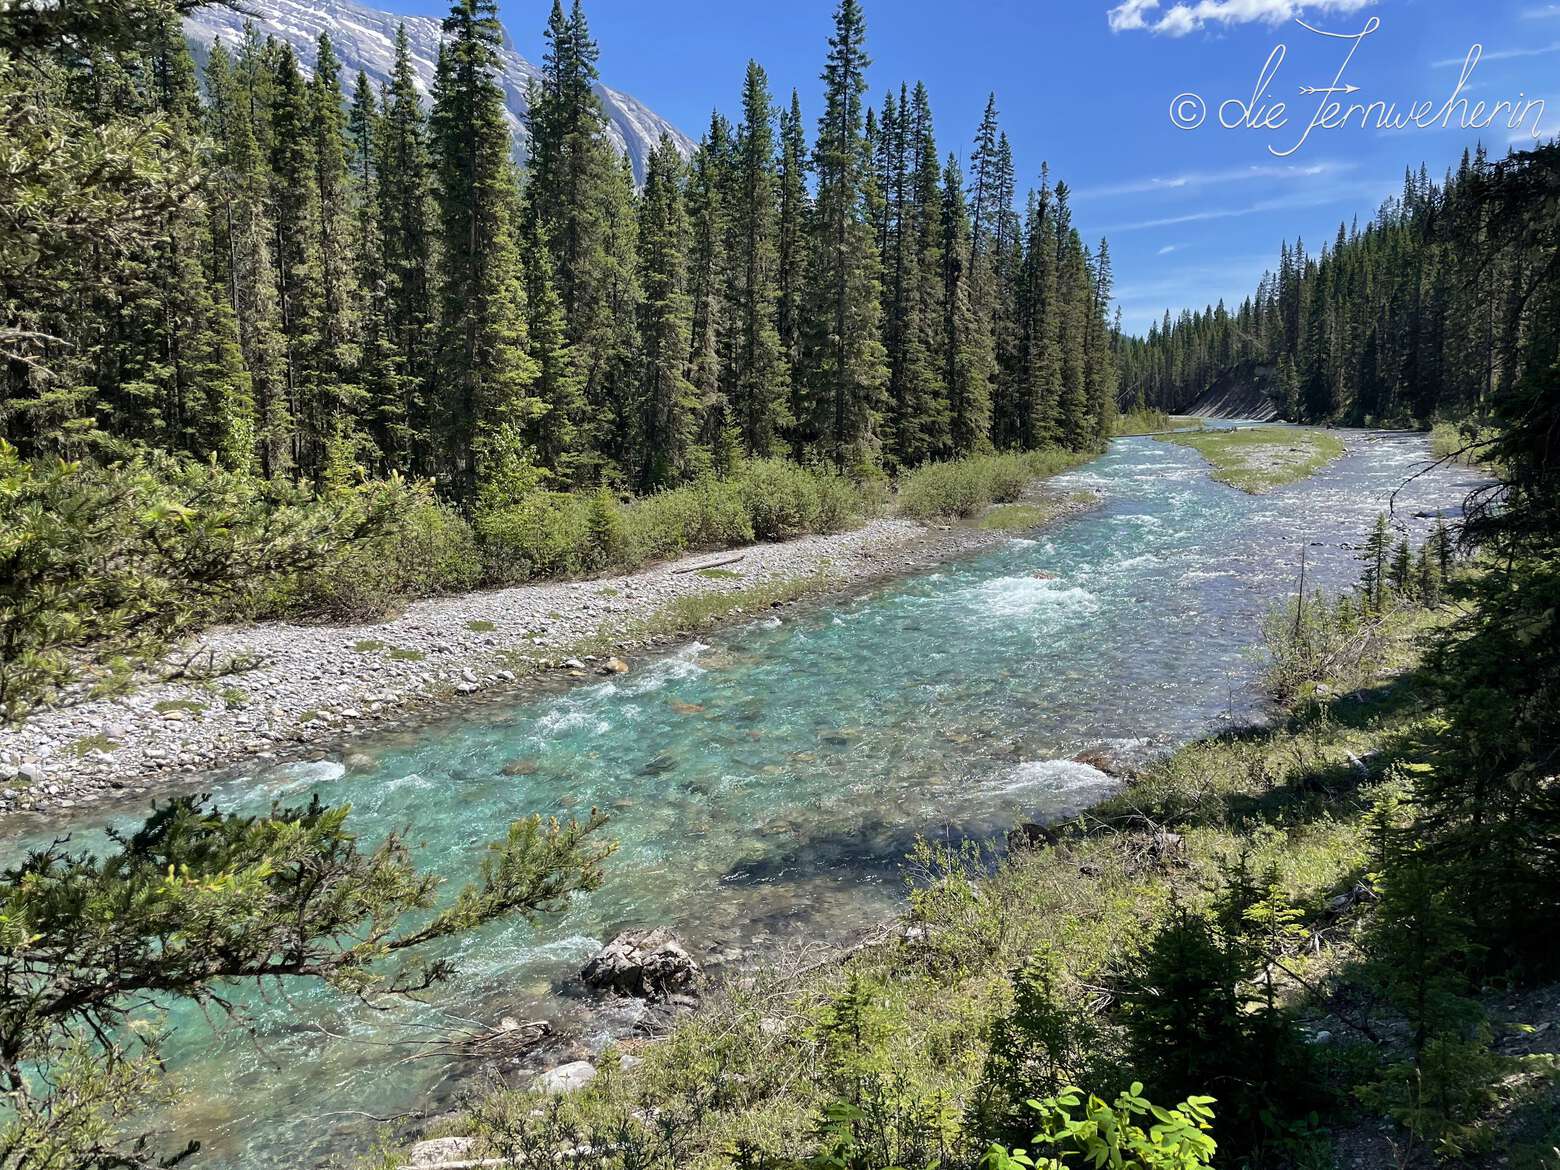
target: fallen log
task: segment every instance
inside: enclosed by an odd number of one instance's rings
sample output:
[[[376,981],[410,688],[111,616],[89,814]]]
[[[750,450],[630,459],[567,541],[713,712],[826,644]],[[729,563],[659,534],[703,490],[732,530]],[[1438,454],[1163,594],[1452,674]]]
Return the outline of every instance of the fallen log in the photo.
[[[738,562],[745,560],[745,554],[737,554],[737,555],[698,565],[684,567],[672,570],[673,575],[692,573]]]

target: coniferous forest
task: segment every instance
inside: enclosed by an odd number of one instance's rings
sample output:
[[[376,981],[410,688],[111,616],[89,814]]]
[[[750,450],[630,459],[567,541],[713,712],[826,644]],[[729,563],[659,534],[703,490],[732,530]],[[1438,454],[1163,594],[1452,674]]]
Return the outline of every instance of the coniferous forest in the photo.
[[[636,185],[593,92],[600,55],[580,3],[552,3],[522,158],[495,78],[503,37],[494,0],[456,0],[428,94],[420,91],[404,29],[388,85],[347,76],[327,35],[312,63],[253,29],[197,65],[180,22],[195,0],[0,4],[0,1170],[138,1170],[179,1165],[600,1166],[607,1170],[1071,1170],[1554,1169],[1560,1122],[1560,143],[1407,176],[1401,196],[1315,254],[1297,240],[1241,307],[1182,313],[1134,339],[1113,322],[1110,247],[1080,238],[1066,182],[1018,177],[993,96],[973,133],[935,130],[929,93],[908,81],[869,99],[867,30],[859,0],[838,0],[815,111],[749,63],[731,119],[716,112],[690,158],[664,136]],[[1292,421],[1439,431],[1171,430],[1204,394],[1256,389]],[[879,549],[815,540],[815,582],[731,568],[867,522],[891,533]],[[1034,479],[1095,460],[1073,490],[1023,495]],[[804,593],[859,583],[847,599],[787,610]],[[706,646],[679,637],[736,615]],[[872,564],[827,578],[837,552]],[[455,709],[483,685],[494,706]]]
[[[403,33],[391,86],[343,76],[327,35],[309,72],[288,45],[251,35],[216,49],[198,73],[172,7],[118,3],[123,37],[108,39],[88,16],[6,62],[7,111],[17,146],[33,167],[9,181],[45,191],[107,164],[102,201],[55,218],[23,201],[25,239],[4,270],[6,374],[0,432],[22,457],[109,458],[139,448],[163,450],[239,473],[322,488],[391,473],[434,482],[440,498],[466,507],[528,486],[646,492],[686,482],[741,457],[788,456],[860,477],[993,449],[1096,448],[1109,433],[1115,395],[1108,250],[1088,248],[1072,226],[1066,184],[1046,182],[1022,199],[993,102],[962,167],[963,134],[941,153],[926,90],[906,85],[871,107],[864,16],[855,0],[841,5],[827,51],[825,106],[811,119],[752,63],[742,84],[739,122],[715,114],[691,161],[663,140],[638,192],[592,91],[599,51],[580,5],[552,7],[540,84],[531,96],[530,156],[516,159],[495,74],[501,32],[491,0],[461,0],[448,16],[431,102],[419,98]],[[26,150],[80,132],[81,154],[42,160]]]
[[[326,34],[308,71],[290,46],[247,27],[240,44],[217,44],[198,71],[180,24],[188,0],[97,0],[6,15],[11,50],[0,64],[6,155],[0,183],[14,222],[0,256],[4,372],[0,448],[18,529],[38,528],[13,557],[9,663],[0,670],[0,710],[13,714],[71,676],[84,648],[118,674],[183,630],[220,618],[305,613],[372,618],[409,597],[636,565],[684,552],[850,526],[904,474],[927,462],[980,458],[960,476],[986,482],[988,456],[1099,451],[1111,432],[1117,398],[1108,246],[1087,247],[1072,223],[1067,186],[1046,177],[1022,201],[993,98],[961,166],[959,149],[940,149],[926,89],[904,85],[870,106],[865,21],[857,0],[841,3],[826,50],[824,107],[811,119],[752,62],[742,82],[738,123],[716,112],[691,160],[663,137],[637,190],[594,93],[599,52],[581,5],[552,4],[539,79],[529,95],[529,152],[517,158],[495,72],[503,36],[492,0],[459,0],[446,18],[431,95],[419,94],[403,26],[388,86],[345,76]]]
[[[1553,236],[1499,218],[1517,190],[1540,190],[1540,176],[1552,168],[1553,148],[1492,162],[1481,147],[1464,155],[1459,166],[1436,183],[1424,168],[1405,173],[1401,195],[1384,203],[1371,221],[1340,225],[1335,239],[1315,254],[1300,240],[1282,246],[1277,266],[1236,309],[1221,304],[1164,320],[1143,338],[1123,338],[1119,356],[1123,400],[1173,411],[1188,408],[1212,387],[1253,386],[1270,396],[1284,419],[1355,425],[1407,425],[1488,415],[1497,397],[1523,375],[1522,350],[1536,327],[1533,290],[1554,279],[1557,257]]]

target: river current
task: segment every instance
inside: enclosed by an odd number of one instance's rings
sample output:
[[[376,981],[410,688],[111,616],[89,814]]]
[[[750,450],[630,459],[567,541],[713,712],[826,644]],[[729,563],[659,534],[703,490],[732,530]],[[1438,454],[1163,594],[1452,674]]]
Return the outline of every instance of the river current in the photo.
[[[224,806],[259,812],[273,801],[351,803],[351,822],[366,843],[408,826],[419,862],[460,883],[508,821],[533,811],[566,816],[601,807],[619,844],[604,886],[534,932],[519,922],[479,933],[458,946],[459,975],[430,1003],[374,1012],[341,995],[301,985],[267,1003],[250,1000],[258,1035],[214,1034],[199,1014],[174,1012],[170,1062],[190,1091],[158,1123],[206,1144],[195,1164],[210,1167],[314,1166],[367,1143],[376,1119],[451,1103],[473,1069],[451,1060],[401,1060],[415,1040],[456,1025],[443,1011],[476,1020],[556,1016],[587,1049],[604,1045],[624,1020],[595,1014],[570,980],[588,956],[620,926],[664,923],[679,932],[701,959],[734,960],[808,937],[842,937],[901,904],[901,862],[918,835],[994,835],[1018,821],[1064,817],[1112,790],[1110,778],[1069,758],[1088,747],[1141,758],[1259,711],[1253,647],[1265,609],[1292,594],[1304,545],[1309,583],[1339,587],[1359,575],[1354,546],[1396,491],[1395,518],[1420,538],[1430,522],[1415,513],[1453,512],[1471,485],[1465,471],[1439,468],[1406,484],[1429,460],[1423,436],[1350,432],[1348,455],[1311,479],[1256,497],[1213,482],[1197,452],[1147,438],[1118,440],[1103,457],[1052,482],[1057,491],[1097,490],[1101,505],[1062,524],[860,594],[785,609],[634,664],[627,676],[475,707],[405,732],[363,740],[348,760],[236,770],[206,783]],[[101,841],[102,813],[72,822],[74,843]],[[0,844],[10,858],[42,834]]]

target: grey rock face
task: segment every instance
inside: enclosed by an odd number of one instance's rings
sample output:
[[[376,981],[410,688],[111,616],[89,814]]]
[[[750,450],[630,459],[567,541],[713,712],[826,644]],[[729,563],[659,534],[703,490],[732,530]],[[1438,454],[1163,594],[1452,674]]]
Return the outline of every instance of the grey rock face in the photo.
[[[341,59],[344,84],[350,87],[360,69],[376,87],[388,83],[393,66],[397,25],[404,22],[419,85],[425,97],[431,88],[441,34],[440,21],[431,17],[394,14],[348,0],[246,0],[241,11],[217,6],[201,7],[185,19],[186,34],[199,50],[207,50],[219,39],[230,52],[241,42],[245,20],[253,20],[262,38],[270,34],[292,45],[304,67],[313,67],[319,34],[329,32],[337,56]],[[629,157],[637,182],[642,183],[648,158],[663,132],[669,134],[685,157],[691,156],[694,144],[687,136],[632,97],[598,84],[594,86],[608,120],[608,133],[617,148]],[[506,31],[499,76],[518,153],[522,158],[528,141],[526,86],[539,77],[539,69],[519,54]],[[545,20],[545,8],[527,9],[539,24]]]

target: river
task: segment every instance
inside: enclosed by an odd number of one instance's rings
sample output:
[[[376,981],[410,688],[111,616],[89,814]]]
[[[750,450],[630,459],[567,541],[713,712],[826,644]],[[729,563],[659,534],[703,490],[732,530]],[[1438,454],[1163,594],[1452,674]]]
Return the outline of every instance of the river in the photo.
[[[604,887],[534,932],[520,923],[488,930],[459,945],[459,977],[437,991],[438,1004],[476,1020],[556,1016],[590,1049],[606,1043],[623,1018],[597,1015],[569,979],[599,944],[621,925],[669,924],[704,958],[754,954],[807,937],[839,937],[897,908],[903,897],[900,863],[917,835],[996,834],[1017,821],[1062,817],[1111,791],[1111,780],[1069,757],[1096,745],[1141,758],[1259,711],[1253,646],[1262,612],[1293,589],[1303,544],[1311,583],[1338,587],[1358,576],[1355,545],[1395,491],[1429,460],[1423,436],[1351,432],[1348,455],[1310,480],[1257,497],[1212,482],[1197,452],[1147,438],[1118,440],[1102,458],[1053,482],[1059,491],[1098,490],[1102,505],[1059,526],[868,592],[787,609],[645,660],[624,677],[479,706],[405,732],[363,741],[346,763],[323,762],[230,772],[207,783],[223,806],[260,811],[273,800],[347,802],[363,840],[409,826],[420,863],[458,881],[475,868],[482,846],[519,815],[608,810],[619,847]],[[445,1061],[400,1061],[408,1041],[450,1024],[432,1004],[372,1012],[335,993],[300,985],[272,1003],[251,1002],[259,1042],[235,1031],[215,1036],[200,1015],[175,1011],[171,1064],[190,1091],[159,1123],[207,1145],[195,1164],[208,1167],[312,1166],[366,1145],[377,1118],[451,1103],[472,1069]],[[1396,498],[1396,515],[1421,537],[1429,524],[1413,514],[1455,508],[1471,485],[1466,470],[1445,467],[1415,479]],[[102,813],[71,821],[75,841],[101,841]],[[14,836],[3,848],[10,857],[29,839]]]

